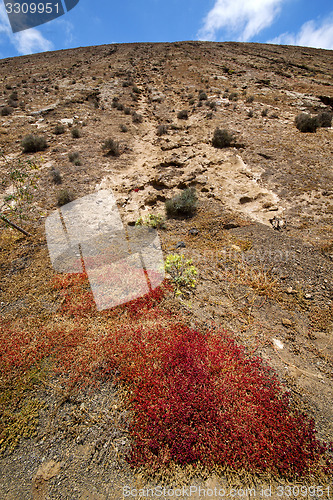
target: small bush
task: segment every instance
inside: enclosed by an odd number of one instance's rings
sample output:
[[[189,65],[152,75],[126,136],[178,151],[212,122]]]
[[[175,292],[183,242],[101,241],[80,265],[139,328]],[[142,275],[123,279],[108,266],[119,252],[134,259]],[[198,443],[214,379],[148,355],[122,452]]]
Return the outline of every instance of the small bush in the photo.
[[[82,134],[80,129],[76,127],[74,127],[73,129],[72,127],[71,133],[72,137],[76,139],[76,138],[80,138]]]
[[[238,99],[238,94],[236,92],[232,92],[226,96],[230,99],[229,100],[233,101],[237,101]]]
[[[128,132],[128,129],[126,125],[122,124],[120,126],[120,130],[123,134],[124,133]]]
[[[64,189],[60,191],[57,196],[57,200],[58,206],[62,206],[67,204],[73,201],[74,197],[72,193],[66,189]]]
[[[62,182],[62,178],[59,170],[53,167],[52,167],[50,172],[51,174],[52,182],[55,184],[61,184]]]
[[[155,133],[159,136],[160,136],[164,135],[168,133],[168,127],[165,125],[160,125],[157,128],[157,132]]]
[[[126,115],[130,115],[131,113],[131,109],[129,107],[125,107],[124,110],[124,114]]]
[[[187,188],[179,194],[170,199],[165,202],[165,206],[166,212],[169,217],[176,216],[190,216],[194,214],[196,210],[197,200],[196,192],[194,188]]]
[[[192,98],[190,100],[189,98],[189,103],[192,107],[195,103],[195,99],[193,98]]]
[[[133,124],[134,123],[141,123],[143,122],[143,118],[142,115],[138,114],[137,112],[133,112],[132,117]]]
[[[268,113],[268,108],[264,108],[261,112],[261,116],[264,117],[266,117]]]
[[[296,116],[295,120],[295,124],[298,130],[299,130],[304,133],[308,132],[312,133],[316,132],[316,131],[318,127],[318,122],[317,117],[311,117],[311,115],[306,113],[301,113]]]
[[[73,163],[78,160],[80,156],[79,152],[72,152],[68,154],[69,159],[71,163]]]
[[[317,115],[318,125],[318,127],[331,127],[332,123],[332,118],[333,114],[329,112],[322,112]]]
[[[9,116],[11,113],[12,115],[13,109],[9,106],[5,106],[1,108],[0,111],[1,116]]]
[[[45,150],[47,147],[47,143],[45,138],[41,136],[38,136],[31,134],[29,135],[28,135],[23,139],[21,143],[23,150],[24,153],[32,153]]]
[[[18,101],[16,100],[9,99],[8,101],[8,105],[13,108],[17,108],[19,105]]]
[[[115,156],[115,157],[120,155],[121,154],[120,143],[117,141],[113,139],[109,138],[103,143],[102,148],[104,150],[107,152],[107,155]]]
[[[248,111],[247,115],[250,119],[251,118],[255,115],[254,114],[252,109]]]
[[[141,92],[141,91],[135,84],[132,88],[132,91],[137,94],[140,94]]]
[[[212,141],[212,145],[217,148],[221,148],[230,147],[230,146],[234,141],[234,135],[225,129],[222,129],[216,128],[214,132],[213,140]]]
[[[183,119],[187,120],[188,118],[188,110],[182,110],[178,112],[177,117],[179,119]]]
[[[203,101],[208,99],[208,98],[207,94],[203,91],[200,91],[199,94],[199,101]]]
[[[246,103],[252,103],[254,101],[254,97],[252,94],[250,97],[249,95],[246,99]]]
[[[54,131],[54,134],[57,135],[63,134],[65,131],[65,126],[62,124],[56,124]]]
[[[13,91],[9,97],[10,100],[17,101],[18,99],[18,95],[17,91]]]
[[[120,111],[123,111],[124,109],[124,105],[121,103],[117,103],[116,109]]]

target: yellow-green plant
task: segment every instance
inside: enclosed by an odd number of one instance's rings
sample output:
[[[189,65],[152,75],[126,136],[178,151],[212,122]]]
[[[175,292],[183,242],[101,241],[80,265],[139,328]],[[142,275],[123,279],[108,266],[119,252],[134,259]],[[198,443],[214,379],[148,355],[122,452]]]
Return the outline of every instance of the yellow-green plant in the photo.
[[[193,264],[192,259],[186,259],[184,255],[174,254],[169,254],[166,258],[164,266],[165,272],[169,275],[171,280],[175,286],[175,295],[177,296],[190,293],[194,289],[196,285],[196,281],[195,277],[198,272]]]
[[[19,159],[16,164],[11,164],[7,159],[2,151],[0,151],[0,155],[4,160],[8,169],[8,175],[1,181],[1,186],[4,190],[7,185],[11,186],[11,192],[3,197],[2,204],[0,211],[3,215],[8,214],[12,217],[21,220],[28,219],[32,214],[35,209],[33,202],[36,190],[38,189],[39,169],[39,165],[34,160],[29,160],[23,161]]]
[[[152,214],[148,214],[145,218],[141,217],[138,218],[135,224],[137,226],[143,225],[157,229],[164,229],[166,228],[165,221],[163,216],[159,214],[156,215]]]

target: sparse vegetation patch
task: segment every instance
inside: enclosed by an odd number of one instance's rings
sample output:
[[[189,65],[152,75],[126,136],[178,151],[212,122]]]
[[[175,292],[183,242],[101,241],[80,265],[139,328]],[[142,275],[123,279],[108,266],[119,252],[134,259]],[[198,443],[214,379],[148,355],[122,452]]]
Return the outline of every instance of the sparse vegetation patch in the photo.
[[[222,129],[216,128],[214,132],[214,135],[212,141],[212,145],[217,148],[223,148],[230,147],[234,141],[235,139],[234,134],[225,129]]]
[[[21,143],[23,149],[23,153],[34,153],[36,152],[45,150],[47,148],[47,144],[46,140],[43,136],[39,136],[32,134],[30,134],[25,137],[24,138]]]
[[[121,147],[119,141],[117,141],[111,138],[109,138],[103,143],[102,148],[106,153],[108,155],[118,157],[116,156],[120,156],[121,152]]]
[[[304,133],[308,133],[306,132],[312,133],[316,132],[317,129],[319,125],[318,120],[316,116],[312,116],[306,113],[301,113],[296,116],[295,123],[297,129]]]
[[[170,199],[165,202],[165,206],[166,212],[169,217],[176,216],[190,216],[194,214],[196,210],[197,202],[197,197],[196,192],[194,188],[187,188],[177,195]]]

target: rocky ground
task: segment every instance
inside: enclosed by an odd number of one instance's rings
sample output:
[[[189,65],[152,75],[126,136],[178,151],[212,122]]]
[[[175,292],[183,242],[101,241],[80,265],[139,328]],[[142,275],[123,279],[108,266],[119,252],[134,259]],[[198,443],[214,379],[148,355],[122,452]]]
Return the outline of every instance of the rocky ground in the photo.
[[[50,315],[58,306],[47,284],[54,273],[48,257],[43,221],[56,207],[62,189],[75,199],[103,188],[113,190],[123,222],[131,224],[147,213],[164,214],[164,202],[185,187],[195,187],[199,198],[197,214],[189,219],[169,219],[159,234],[165,255],[178,251],[191,258],[199,271],[197,288],[191,298],[177,305],[193,324],[204,326],[214,322],[227,329],[252,352],[261,356],[274,368],[299,407],[314,418],[320,439],[333,441],[332,384],[332,306],[333,218],[332,128],[319,128],[316,133],[301,133],[294,125],[295,116],[302,111],[313,113],[333,110],[332,51],[255,44],[185,42],[172,44],[123,44],[45,53],[0,61],[0,107],[11,105],[8,116],[0,116],[0,143],[7,160],[0,165],[4,196],[12,191],[7,167],[32,156],[22,153],[21,140],[31,133],[45,136],[49,147],[33,156],[41,165],[36,204],[43,217],[25,226],[34,236],[30,239],[15,234],[3,225],[0,238],[1,312],[4,318]],[[37,396],[45,402],[36,438],[20,441],[18,448],[1,456],[1,498],[104,499],[122,498],[123,486],[143,484],[122,458],[128,446],[126,413],[121,409],[121,397],[111,383],[71,399],[57,393],[55,380],[52,386],[40,388]],[[236,135],[233,147],[218,149],[211,146],[215,127],[226,129]],[[119,141],[119,156],[106,155],[101,146],[108,137]],[[270,221],[274,216],[283,221],[282,230],[275,230]],[[70,162],[68,154],[77,152],[81,161]],[[58,170],[63,183],[54,183],[54,169]],[[181,110],[188,110],[188,119],[177,118]],[[62,133],[55,134],[56,125],[64,125]],[[80,137],[73,137],[72,129],[78,128]],[[217,484],[217,479],[208,478],[206,484]]]

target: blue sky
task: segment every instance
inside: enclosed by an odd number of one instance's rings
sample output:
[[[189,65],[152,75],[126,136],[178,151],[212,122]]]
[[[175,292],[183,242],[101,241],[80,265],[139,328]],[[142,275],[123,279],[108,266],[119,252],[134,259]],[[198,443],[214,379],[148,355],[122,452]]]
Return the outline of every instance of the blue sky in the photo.
[[[40,26],[13,34],[10,27],[3,0],[0,0],[0,58],[10,57],[49,50],[58,50],[83,46],[131,42],[169,42],[187,40],[240,41],[309,46],[328,49],[333,49],[333,5],[331,0],[198,0],[132,0],[96,2],[89,0],[81,0],[77,6],[60,18]]]

